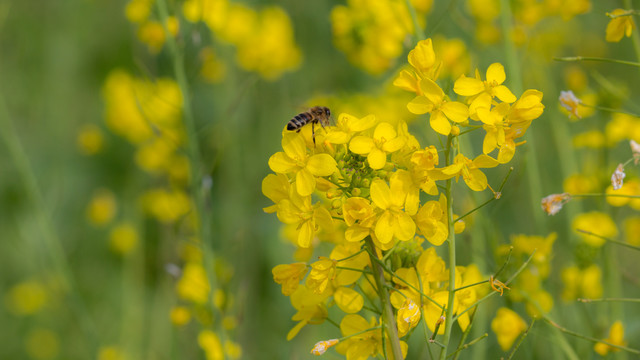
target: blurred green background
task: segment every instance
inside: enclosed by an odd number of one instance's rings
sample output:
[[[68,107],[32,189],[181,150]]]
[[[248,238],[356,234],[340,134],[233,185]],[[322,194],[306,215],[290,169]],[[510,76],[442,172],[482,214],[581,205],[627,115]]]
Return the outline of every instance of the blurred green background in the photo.
[[[199,359],[205,357],[197,345],[198,323],[177,327],[170,322],[170,309],[177,304],[175,269],[184,264],[180,254],[186,240],[180,224],[163,224],[144,213],[139,198],[144,191],[165,181],[141,171],[134,160],[135,146],[109,130],[105,124],[104,83],[110,72],[117,68],[142,78],[174,77],[172,59],[166,47],[154,55],[136,36],[137,27],[124,17],[126,1],[87,0],[55,1],[0,1],[0,73],[2,132],[0,155],[0,288],[4,303],[0,308],[0,359],[86,359],[98,357],[104,347],[115,346],[132,359]],[[261,193],[261,180],[270,172],[267,161],[280,147],[281,131],[290,118],[309,106],[309,99],[332,96],[334,117],[349,107],[346,99],[355,94],[379,95],[392,80],[414,44],[410,36],[392,68],[375,77],[353,66],[332,43],[331,9],[343,1],[312,2],[292,1],[243,1],[256,9],[277,3],[289,14],[302,58],[299,68],[271,81],[237,67],[233,48],[217,40],[203,23],[180,22],[179,46],[183,50],[202,162],[199,169],[211,179],[212,187],[205,206],[211,218],[211,241],[215,255],[228,263],[233,274],[225,289],[234,298],[232,314],[238,323],[232,332],[246,359],[310,359],[309,350],[316,341],[339,336],[331,325],[309,326],[293,341],[285,341],[294,310],[270,274],[274,265],[292,262],[293,246],[281,239],[277,218],[261,209],[272,204]],[[553,56],[593,55],[635,60],[630,43],[605,44],[606,13],[618,5],[593,0],[590,12],[567,20],[550,17],[527,29],[526,41],[515,49],[524,88],[512,90],[519,96],[523,89],[535,88],[544,92],[545,113],[531,125],[524,145],[509,166],[515,167],[499,201],[492,203],[467,224],[467,232],[460,237],[460,264],[476,263],[486,275],[501,266],[493,251],[513,234],[546,235],[553,230],[559,234],[553,251],[552,272],[544,287],[554,296],[556,320],[570,328],[604,338],[613,313],[633,320],[640,315],[636,306],[585,305],[562,302],[560,269],[583,252],[569,226],[572,218],[582,210],[601,209],[620,219],[635,210],[609,207],[602,199],[572,203],[556,217],[548,217],[539,210],[539,199],[549,194],[562,192],[563,180],[573,173],[590,172],[605,186],[616,164],[628,158],[626,143],[606,149],[577,149],[572,146],[572,135],[590,129],[603,129],[611,114],[601,113],[580,122],[568,122],[557,101],[560,90],[567,89],[567,70],[578,65],[583,70],[600,105],[637,111],[637,69],[604,63],[561,63],[552,61]],[[427,37],[439,34],[464,40],[472,60],[468,75],[497,61],[507,65],[504,43],[483,44],[474,37],[473,22],[465,2],[437,2],[427,16]],[[135,251],[125,256],[109,250],[109,226],[95,226],[87,217],[88,204],[99,189],[109,189],[114,195],[117,209],[112,222],[127,220],[135,225],[140,238]],[[605,289],[624,290],[624,297],[639,297],[637,254],[610,247],[625,279],[604,279]],[[534,328],[517,356],[523,359],[563,358],[557,339],[541,323]],[[200,48],[212,45],[225,68],[223,81],[211,84],[199,78]],[[88,123],[97,126],[105,139],[102,149],[92,157],[82,153],[77,143],[79,134]],[[490,333],[488,323],[504,300],[495,298],[480,308],[485,313],[477,331]],[[502,356],[494,337],[477,344],[478,351],[493,359]],[[626,322],[629,345],[639,347],[640,321]],[[489,198],[489,194],[465,195],[461,202],[467,210]],[[594,358],[590,342],[569,338],[569,345]],[[503,168],[487,171],[491,184],[498,186],[507,171]],[[25,313],[15,309],[15,301],[34,302],[37,311]],[[16,285],[39,283],[45,294],[28,288],[18,297]],[[423,349],[417,340],[409,358],[417,358]],[[424,134],[424,125],[417,120],[411,127]],[[170,13],[180,8],[182,2],[171,2]],[[341,358],[330,350],[324,358]],[[354,116],[368,115],[363,107]],[[507,67],[507,85],[513,78]],[[637,178],[635,167],[627,175]],[[65,277],[72,280],[65,291]],[[515,10],[524,2],[512,2]],[[59,242],[61,249],[49,247]]]

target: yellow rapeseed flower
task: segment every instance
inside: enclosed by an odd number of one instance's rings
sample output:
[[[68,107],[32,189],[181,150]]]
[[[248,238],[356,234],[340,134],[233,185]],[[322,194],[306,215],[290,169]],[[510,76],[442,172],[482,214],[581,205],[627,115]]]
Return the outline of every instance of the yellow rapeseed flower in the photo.
[[[212,331],[208,329],[203,329],[205,330],[201,330],[198,336],[198,343],[200,347],[205,353],[206,360],[224,360],[224,354],[222,344],[217,334]]]
[[[111,230],[109,237],[109,245],[111,250],[116,253],[120,255],[127,255],[131,253],[137,247],[139,240],[138,232],[134,226],[129,223],[125,222],[117,225]]]
[[[626,10],[622,9],[615,9],[609,14],[616,16],[609,21],[606,30],[606,41],[611,42],[619,42],[622,38],[624,36],[630,37],[632,33],[633,29],[635,29],[635,23],[630,12]]]
[[[621,321],[615,321],[612,325],[609,331],[609,336],[604,340],[612,344],[626,347],[627,343],[624,339],[624,327]],[[602,356],[606,356],[610,352],[616,352],[621,350],[619,349],[600,342],[595,344],[594,349],[596,352]]]
[[[370,190],[371,198],[374,204],[383,211],[376,223],[375,228],[375,234],[378,242],[387,249],[394,245],[393,239],[396,238],[404,241],[412,239],[415,234],[416,225],[410,215],[403,210],[407,194],[405,190],[406,180],[396,172],[392,175],[388,186],[383,180],[377,179],[372,182]]]
[[[391,124],[387,123],[380,123],[375,129],[372,137],[359,135],[352,138],[349,144],[349,149],[356,154],[367,155],[369,166],[373,169],[382,169],[386,163],[387,158],[387,154],[397,151],[404,145],[406,140],[403,136],[399,136],[397,132]]]
[[[295,263],[291,264],[284,264],[278,265],[272,269],[272,272],[275,282],[282,285],[282,293],[286,296],[290,296],[297,288],[301,280],[306,276],[308,269],[307,265],[304,263]]]
[[[584,213],[575,217],[572,223],[572,228],[576,234],[577,234],[588,244],[594,247],[602,246],[607,241],[601,238],[602,237],[612,239],[618,235],[618,230],[616,225],[608,214],[594,211],[595,212]],[[580,230],[592,233],[599,236],[599,237],[576,231]]]
[[[170,319],[172,323],[176,326],[182,326],[187,324],[191,319],[191,314],[190,310],[183,306],[176,306],[171,309],[170,314]]]
[[[309,155],[304,138],[296,133],[287,133],[283,136],[282,145],[284,152],[279,152],[270,157],[269,162],[269,166],[274,172],[285,174],[294,173],[296,179],[295,183],[298,194],[302,196],[307,196],[312,194],[316,187],[316,177],[323,176],[328,176],[334,173],[337,169],[337,165],[335,159],[328,154],[319,154]]]
[[[116,214],[117,206],[115,195],[109,189],[98,189],[93,195],[86,211],[87,217],[91,223],[96,226],[103,226],[112,221]]]
[[[25,340],[26,351],[32,359],[39,360],[45,360],[54,359],[58,357],[60,350],[60,343],[59,336],[54,332],[50,330],[42,328],[37,328],[29,331]]]
[[[430,113],[430,126],[437,132],[443,135],[448,135],[451,131],[451,125],[448,120],[458,123],[464,122],[469,116],[469,109],[465,104],[458,102],[447,100],[443,91],[435,82],[430,79],[426,78],[419,81],[419,86],[422,95],[415,97],[407,106],[410,112],[417,114],[421,114]]]
[[[82,127],[77,137],[77,145],[81,152],[85,155],[94,155],[100,152],[104,146],[104,137],[101,130],[97,125],[89,124]]]
[[[507,351],[512,345],[519,335],[525,330],[527,326],[524,320],[515,312],[507,308],[503,307],[498,309],[496,317],[492,321],[491,326],[492,330],[496,334],[498,343],[503,351]]]

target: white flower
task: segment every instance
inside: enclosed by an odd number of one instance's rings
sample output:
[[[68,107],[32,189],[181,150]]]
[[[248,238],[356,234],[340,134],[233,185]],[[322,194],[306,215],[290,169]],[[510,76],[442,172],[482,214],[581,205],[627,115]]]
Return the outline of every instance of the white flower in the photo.
[[[626,174],[624,173],[624,169],[623,164],[619,164],[615,171],[614,172],[611,177],[611,182],[614,190],[616,190],[620,189],[623,185],[623,179],[625,178]]]
[[[577,98],[573,92],[569,90],[570,91],[561,91],[560,95],[559,100],[562,106],[578,119],[582,118],[578,115],[578,105],[582,103],[579,98]]]

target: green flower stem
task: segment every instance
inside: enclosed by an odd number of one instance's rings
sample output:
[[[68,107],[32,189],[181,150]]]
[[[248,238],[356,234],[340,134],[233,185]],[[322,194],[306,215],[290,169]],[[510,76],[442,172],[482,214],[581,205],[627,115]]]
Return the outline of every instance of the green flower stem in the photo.
[[[344,258],[336,260],[338,262],[344,261],[355,257],[362,253],[366,251],[366,249],[361,249],[361,250]],[[341,218],[340,220],[342,220]]]
[[[48,256],[54,271],[58,274],[62,289],[69,297],[70,302],[69,307],[87,336],[86,342],[89,347],[88,353],[95,353],[99,340],[97,328],[87,308],[84,300],[80,295],[76,280],[69,265],[70,263],[65,253],[64,248],[59,238],[56,234],[50,218],[46,211],[47,207],[39,187],[30,161],[14,127],[7,110],[4,97],[0,94],[0,135],[9,150],[9,156],[17,170],[33,208],[36,226],[41,230],[38,238],[44,251]]]
[[[509,171],[503,180],[503,181],[499,189],[492,198],[489,199],[482,204],[461,216],[458,217],[453,221],[454,223],[460,220],[476,211],[490,203],[495,200],[497,200],[501,198],[501,194],[502,190],[505,185],[507,180],[514,169],[515,168],[511,167],[510,166]]]
[[[194,202],[198,226],[198,235],[203,256],[203,263],[210,286],[208,297],[211,310],[216,314],[216,308],[213,301],[213,295],[216,288],[215,261],[213,251],[213,241],[210,233],[211,227],[211,213],[206,209],[205,198],[208,193],[208,189],[204,189],[201,168],[201,159],[195,121],[192,111],[190,93],[184,63],[184,55],[172,35],[167,35],[166,40],[173,62],[175,76],[183,98],[183,115],[186,131],[187,154],[190,161],[190,190],[193,203]],[[169,15],[166,0],[158,0],[157,7],[165,34],[170,34],[167,27],[167,22]],[[219,334],[222,338],[223,344],[226,339],[226,334],[219,321],[217,327]]]
[[[609,58],[595,57],[575,56],[570,57],[554,57],[553,60],[567,62],[590,61],[595,61],[613,63],[632,66],[640,67],[640,63],[638,62],[627,61]]]
[[[517,53],[514,42],[509,39],[511,33],[513,21],[510,0],[500,0],[501,15],[500,18],[503,37],[504,50],[508,72],[508,78],[510,83],[510,87],[515,94],[522,94],[523,88],[522,71],[520,61],[518,60]],[[534,226],[538,227],[540,232],[545,233],[548,222],[544,221],[543,213],[539,211],[539,200],[542,196],[542,186],[540,180],[540,172],[537,157],[537,153],[534,149],[536,148],[534,139],[531,135],[526,139],[529,144],[528,148],[532,150],[527,153],[526,171],[527,175],[529,188],[530,205],[532,208]]]
[[[630,248],[635,250],[640,251],[640,247],[632,245],[622,241],[607,238],[603,236],[596,234],[592,232],[580,229],[576,229],[576,231],[582,233],[596,237],[607,241],[613,243]]]
[[[551,320],[548,316],[544,315],[543,318],[547,323],[551,325],[558,330],[569,335],[589,341],[596,343],[603,343],[609,346],[622,350],[626,351],[633,354],[640,355],[640,350],[635,349],[624,346],[613,344],[604,340],[599,339],[581,334],[575,332],[567,329],[563,327]]]
[[[405,0],[406,5],[409,11],[415,31],[416,43],[421,40],[427,39],[426,38],[424,31],[420,25],[419,25],[417,17],[417,14],[413,5],[410,0]]]
[[[382,327],[380,326],[376,326],[359,332],[348,335],[338,339],[340,343],[341,342],[344,341],[352,337],[357,336],[380,329]]]
[[[369,248],[371,260],[371,265],[376,283],[379,297],[382,302],[384,323],[391,345],[393,355],[395,359],[403,359],[397,327],[389,294],[386,287],[387,284],[384,275],[384,271],[377,259],[375,255],[375,246],[371,237],[366,237],[365,242],[366,246]]]
[[[511,360],[522,343],[526,337],[529,333],[535,323],[536,319],[534,318],[527,329],[526,330],[520,337],[518,341],[514,346],[512,350],[509,354],[507,358],[507,360]]]
[[[580,105],[586,107],[595,109],[601,111],[629,115],[635,117],[640,117],[640,115],[633,113],[625,111],[622,111],[618,109],[611,108],[594,105],[589,105],[582,102],[580,102]]]
[[[471,332],[472,327],[473,327],[475,316],[478,312],[473,312],[470,317],[470,321],[467,327],[463,332],[461,337],[460,338],[458,347],[454,351],[453,353],[447,355],[447,358],[454,356],[454,360],[458,358],[458,355],[460,351],[464,348],[466,348],[464,344],[464,343]]]
[[[632,33],[631,37],[634,50],[636,57],[637,60],[640,61],[640,35],[639,31],[636,26],[634,30]],[[625,8],[629,9],[633,8],[633,5],[631,0],[623,0],[623,4]],[[634,13],[636,14],[638,13],[631,10],[627,12],[630,14]],[[606,15],[610,16],[609,14]]]
[[[640,303],[640,299],[638,298],[604,298],[596,299],[578,298],[577,301],[585,303],[598,302],[636,302]]]
[[[478,300],[464,310],[460,312],[458,312],[454,318],[454,321],[458,319],[461,315],[469,311],[496,294],[498,293],[494,291],[486,295],[482,298]],[[510,284],[526,267],[533,258],[537,250],[534,250],[527,260],[523,263],[520,267],[504,284],[506,286]]]
[[[484,333],[483,335],[473,340],[459,348],[454,352],[448,355],[447,354],[447,358],[455,355],[454,360],[458,358],[460,352],[474,345],[482,340],[487,337],[488,337],[488,333]]]
[[[451,336],[454,321],[453,314],[455,294],[455,274],[456,260],[455,237],[455,231],[453,217],[453,182],[451,178],[446,181],[446,187],[445,196],[447,200],[447,216],[449,236],[448,242],[449,246],[449,262],[448,260],[449,272],[448,299],[445,318],[445,329],[443,342],[444,346],[441,350],[439,358],[442,360],[446,359],[446,352]],[[452,157],[451,155],[453,135],[448,137],[445,154],[446,166],[450,166]]]
[[[376,262],[393,278],[397,279],[402,282],[409,287],[419,293],[422,297],[426,298],[439,308],[444,310],[444,306],[441,305],[433,299],[404,279],[398,276],[390,269],[370,252],[370,256]]]
[[[571,194],[569,195],[573,198],[588,197],[614,197],[633,198],[640,198],[640,195],[635,195],[615,194],[597,193],[593,193],[591,194]]]

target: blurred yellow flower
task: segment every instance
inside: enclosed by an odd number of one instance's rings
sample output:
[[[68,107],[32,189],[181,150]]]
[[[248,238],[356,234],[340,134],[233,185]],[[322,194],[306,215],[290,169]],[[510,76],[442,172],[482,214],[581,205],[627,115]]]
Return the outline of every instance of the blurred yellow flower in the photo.
[[[210,330],[206,329],[201,330],[198,336],[198,343],[200,347],[204,350],[206,360],[224,360],[224,355],[223,348],[219,338],[217,334]]]
[[[125,13],[126,17],[130,22],[135,23],[141,23],[146,20],[147,20],[151,11],[151,7],[153,6],[153,0],[130,0],[125,7]]]
[[[115,195],[109,189],[100,189],[95,191],[87,207],[86,214],[90,223],[96,226],[103,226],[112,221],[116,214],[117,206]]]
[[[117,225],[111,230],[109,237],[109,246],[112,251],[120,255],[127,255],[137,248],[139,240],[138,232],[132,224],[125,222]]]
[[[94,155],[100,152],[104,146],[104,137],[99,127],[92,124],[88,124],[83,126],[77,136],[77,144],[82,154],[87,155]]]
[[[563,184],[563,189],[566,193],[573,194],[583,194],[590,193],[596,190],[598,186],[598,182],[597,177],[588,175],[580,174],[574,174],[564,179]]]
[[[496,316],[491,323],[491,327],[494,333],[496,334],[498,343],[503,351],[507,351],[512,345],[520,334],[527,328],[525,321],[515,312],[507,308],[503,307],[498,310]]]
[[[605,135],[601,131],[597,130],[591,130],[575,135],[573,139],[573,146],[577,148],[581,148],[583,147],[595,149],[599,149],[605,146]]]
[[[128,358],[123,350],[116,346],[106,346],[100,348],[97,356],[97,360],[127,360]]]
[[[217,57],[212,47],[205,47],[200,51],[199,58],[201,62],[200,74],[205,81],[212,83],[220,83],[224,79],[226,72],[226,66],[224,62]]]
[[[176,286],[176,290],[180,298],[201,305],[207,303],[211,289],[205,269],[198,263],[187,263],[182,270],[182,275]]]
[[[308,269],[306,263],[301,262],[297,263],[276,265],[272,270],[273,277],[275,282],[282,285],[282,294],[289,297],[297,288],[301,280],[306,276]]]
[[[613,15],[614,16],[609,22],[606,29],[606,41],[611,42],[619,42],[623,36],[631,37],[632,32],[635,27],[635,23],[629,11],[622,9],[614,9],[610,14],[608,13],[609,16]]]
[[[30,280],[15,285],[9,289],[4,298],[8,310],[17,315],[29,315],[37,313],[44,308],[49,300],[49,297],[46,289],[43,284],[34,280]]]
[[[191,314],[190,310],[183,306],[174,306],[170,312],[170,319],[172,323],[176,326],[182,326],[187,324],[191,319]]]
[[[624,339],[624,327],[621,321],[615,321],[612,325],[609,331],[609,336],[604,340],[612,344],[626,347],[627,343]],[[600,342],[595,344],[594,349],[596,352],[602,356],[606,356],[610,352],[616,352],[621,350]]]
[[[60,348],[60,343],[58,335],[54,332],[50,330],[42,328],[37,328],[29,331],[25,340],[26,351],[32,359],[41,360],[45,360],[57,358],[59,356]]]
[[[610,238],[615,238],[618,234],[618,230],[616,225],[608,214],[594,211],[595,212],[584,213],[575,217],[572,223],[572,230],[584,241],[588,244],[594,247],[602,246],[607,241],[599,237]],[[589,232],[601,236],[598,237],[580,232],[578,230]]]
[[[601,280],[602,276],[602,271],[597,265],[593,264],[584,269],[581,269],[575,266],[568,267],[562,270],[561,277],[564,284],[562,295],[562,299],[565,301],[574,301],[579,297],[590,299],[596,299],[601,297],[603,293],[603,289]]]
[[[626,240],[630,245],[640,246],[640,216],[633,216],[625,219],[624,224],[624,231],[626,236]]]
[[[190,197],[182,190],[176,189],[172,190],[162,189],[160,188],[148,190],[142,197],[142,203],[145,210],[151,215],[160,221],[166,223],[171,223],[185,216],[192,209]]]

